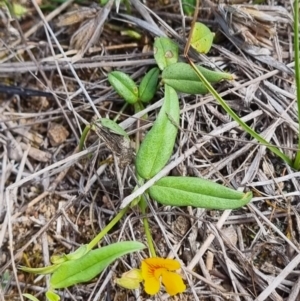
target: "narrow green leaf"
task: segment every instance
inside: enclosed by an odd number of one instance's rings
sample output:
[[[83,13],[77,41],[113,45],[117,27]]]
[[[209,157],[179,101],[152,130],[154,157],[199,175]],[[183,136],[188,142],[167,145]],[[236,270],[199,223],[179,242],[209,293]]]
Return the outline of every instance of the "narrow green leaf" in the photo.
[[[3,282],[7,282],[11,281],[11,271],[7,270],[5,270],[1,275],[1,284],[3,284]]]
[[[22,295],[32,301],[39,301],[39,299],[38,299],[34,296],[32,294],[24,293],[26,294],[22,294]]]
[[[108,74],[108,80],[110,83],[114,88],[119,95],[124,98],[124,100],[130,104],[134,104],[138,99],[138,88],[132,79],[126,74],[122,72],[118,71],[113,71]]]
[[[126,36],[130,37],[134,39],[140,40],[143,36],[142,34],[134,30],[133,30],[125,29],[127,30],[123,30],[120,32],[122,36]]]
[[[292,165],[296,170],[300,170],[300,69],[299,48],[299,1],[294,1],[294,40],[293,38],[294,43],[294,47],[295,67],[295,72],[296,94],[297,99],[298,117],[298,140],[297,144],[298,146],[298,150],[294,159],[294,161]]]
[[[205,94],[209,91],[205,86],[200,80],[193,68],[188,64],[180,62],[166,67],[162,73],[162,81],[172,87],[176,90],[183,93],[194,94]],[[216,83],[222,80],[232,80],[233,78],[232,74],[222,72],[214,71],[208,69],[201,66],[197,66],[198,70],[202,73],[207,80],[212,83]]]
[[[212,33],[208,27],[202,23],[196,22],[193,29],[190,45],[200,53],[208,53],[212,45],[213,39],[215,35],[216,34]]]
[[[65,262],[60,265],[59,269],[54,272],[51,278],[50,283],[52,288],[63,288],[68,287],[75,284],[83,282],[87,282],[95,277],[104,269],[115,260],[124,255],[133,252],[134,252],[142,249],[146,247],[141,243],[128,241],[129,242],[121,242],[110,245],[96,250],[92,250],[84,256],[76,260],[70,261]]]
[[[215,209],[219,209],[221,210],[238,208],[250,202],[252,196],[252,192],[244,193],[229,188],[211,181],[199,178],[189,177],[165,177],[156,182],[149,190],[150,196],[158,202],[164,205],[179,206],[191,206],[200,208]]]
[[[177,128],[172,122],[179,123],[179,103],[178,96],[175,90],[169,86],[165,84],[165,96],[163,105],[153,126],[144,139],[137,154],[136,161],[136,168],[139,175],[140,176],[145,179],[149,179],[155,175],[166,165],[172,154],[177,132]]]
[[[170,39],[165,37],[157,37],[159,38],[155,38],[154,45],[153,44],[154,53],[154,57],[159,68],[162,70],[166,67],[177,62],[178,60],[178,45]]]
[[[142,102],[147,103],[152,100],[156,92],[157,88],[159,72],[159,70],[156,66],[155,68],[150,69],[143,78],[140,84],[139,89],[139,98]]]
[[[50,274],[57,270],[59,268],[60,264],[54,264],[56,265],[45,266],[47,267],[35,268],[31,268],[23,266],[20,266],[19,269],[25,272],[31,273],[34,274],[38,274],[45,275]]]

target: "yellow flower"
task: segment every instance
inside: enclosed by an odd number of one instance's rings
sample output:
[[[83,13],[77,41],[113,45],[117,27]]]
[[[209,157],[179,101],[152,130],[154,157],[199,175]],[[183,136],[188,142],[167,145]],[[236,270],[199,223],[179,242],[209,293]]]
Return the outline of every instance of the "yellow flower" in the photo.
[[[143,259],[141,268],[145,291],[150,295],[154,295],[159,291],[161,283],[162,282],[168,294],[172,296],[185,291],[186,287],[180,275],[174,272],[180,268],[180,263],[176,260],[155,257],[151,258]]]

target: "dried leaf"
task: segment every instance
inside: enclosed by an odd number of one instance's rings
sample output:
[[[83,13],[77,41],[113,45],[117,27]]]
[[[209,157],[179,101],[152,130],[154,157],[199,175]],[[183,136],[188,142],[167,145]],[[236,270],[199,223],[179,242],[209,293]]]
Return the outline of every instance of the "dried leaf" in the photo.
[[[131,148],[130,141],[127,137],[114,133],[110,130],[109,129],[102,126],[97,123],[95,123],[96,127],[96,132],[99,136],[105,143],[108,148],[114,153],[115,153],[119,160],[119,165],[122,167],[127,165],[131,163],[133,159],[133,149]]]
[[[98,12],[94,18],[84,23],[83,26],[78,29],[73,35],[70,42],[70,47],[81,51],[81,56],[88,50],[90,46],[98,42],[100,36],[103,28],[104,23],[110,11],[113,4],[113,0],[110,0],[102,9],[98,11]]]
[[[95,17],[100,8],[100,7],[96,6],[98,7],[80,7],[79,9],[65,13],[65,14],[59,17],[59,20],[57,24],[58,27],[67,26],[68,26],[79,23],[80,22],[86,21],[87,19],[91,19]]]

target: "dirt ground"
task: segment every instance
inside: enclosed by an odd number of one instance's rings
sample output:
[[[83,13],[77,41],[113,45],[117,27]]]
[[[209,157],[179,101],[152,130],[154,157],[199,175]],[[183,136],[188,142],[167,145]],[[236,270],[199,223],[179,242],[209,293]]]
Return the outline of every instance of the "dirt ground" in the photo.
[[[156,36],[167,36],[179,44],[180,60],[185,61],[183,53],[191,27],[193,16],[184,16],[180,0],[141,1],[131,0],[117,8],[118,1],[109,1],[104,8],[91,1],[20,0],[21,11],[18,16],[11,15],[8,9],[0,5],[0,164],[1,168],[0,193],[0,300],[28,300],[21,295],[29,293],[44,301],[50,277],[30,274],[20,271],[18,266],[41,267],[49,265],[51,256],[70,252],[92,240],[118,212],[123,199],[131,195],[136,185],[133,162],[124,168],[119,167],[109,145],[94,132],[89,135],[81,152],[78,147],[84,127],[100,117],[116,119],[130,136],[132,147],[140,143],[155,119],[162,104],[163,90],[160,86],[152,100],[141,113],[136,113],[133,106],[125,105],[124,101],[112,88],[107,79],[109,71],[118,70],[127,73],[137,84],[150,68],[156,65],[153,55],[153,41]],[[180,94],[180,127],[172,157],[165,169],[166,174],[206,178],[241,191],[252,191],[254,196],[249,204],[239,209],[223,211],[189,207],[164,206],[150,200],[147,216],[157,252],[160,257],[176,258],[182,261],[187,291],[171,298],[163,290],[155,296],[148,296],[142,289],[126,290],[115,284],[114,279],[131,268],[139,267],[141,258],[148,256],[147,250],[122,257],[111,265],[92,281],[57,291],[62,300],[198,300],[293,301],[300,300],[300,209],[299,204],[300,174],[241,129],[227,114],[211,95],[194,95]],[[206,67],[231,73],[236,79],[219,83],[214,86],[230,107],[253,129],[292,158],[297,147],[297,134],[299,130],[295,93],[292,0],[243,1],[239,0],[209,1],[202,0],[200,4],[197,20],[207,25],[215,34],[213,48],[206,54],[200,54],[190,48],[189,55],[193,61]],[[140,208],[136,206],[101,240],[101,246],[124,240],[146,241]]]

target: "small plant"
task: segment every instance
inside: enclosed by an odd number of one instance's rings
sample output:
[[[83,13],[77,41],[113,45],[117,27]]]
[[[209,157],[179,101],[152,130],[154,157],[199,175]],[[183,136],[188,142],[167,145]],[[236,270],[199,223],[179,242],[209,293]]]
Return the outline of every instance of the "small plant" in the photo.
[[[169,160],[172,154],[178,129],[179,119],[179,101],[177,92],[193,94],[205,94],[208,90],[205,85],[199,81],[198,76],[193,67],[186,63],[178,62],[178,46],[168,38],[156,38],[154,44],[154,54],[157,64],[162,71],[161,78],[161,82],[164,86],[164,102],[158,115],[151,129],[145,137],[137,153],[135,163],[137,175],[141,180],[140,185],[144,181],[153,177],[162,170]],[[214,182],[198,178],[188,177],[165,177],[158,181],[149,189],[148,193],[153,199],[162,204],[174,206],[190,206],[214,209],[231,209],[240,207],[246,204],[251,200],[252,196],[251,191],[245,194],[225,187]],[[229,80],[234,78],[231,74],[220,72],[212,71],[201,66],[197,66],[197,70],[199,70],[210,83],[215,83],[225,79]],[[192,40],[197,42],[202,40],[201,32],[205,37],[213,36],[205,25],[196,24],[196,31],[197,39],[192,36]],[[118,88],[122,85],[112,84],[120,96],[123,92]],[[205,46],[205,51],[209,51],[212,43],[212,39],[208,39],[209,43]],[[128,95],[134,94],[136,87],[131,84],[132,89]],[[156,91],[156,86],[151,86],[152,91],[150,95],[154,95]],[[123,86],[130,87],[124,81]],[[128,99],[124,98],[128,103]]]
[[[148,71],[140,83],[139,88],[134,82],[128,75],[124,73],[119,71],[114,71],[108,74],[108,80],[121,97],[125,100],[127,104],[133,105],[136,113],[144,109],[144,105],[150,102],[154,96],[156,92],[158,82],[159,70],[157,67]]]
[[[161,82],[164,92],[164,101],[159,113],[151,129],[146,135],[135,157],[136,176],[140,185],[160,172],[171,158],[177,134],[180,115],[178,92],[193,94],[206,93],[211,89],[206,84],[199,81],[198,72],[210,83],[233,79],[232,75],[227,73],[212,71],[200,66],[192,66],[183,62],[178,62],[178,46],[168,38],[156,38],[154,45],[155,57],[158,67],[154,67],[146,73],[139,86],[125,73],[118,71],[111,72],[108,76],[108,80],[117,92],[129,105],[146,104],[151,101],[156,93],[160,70],[161,70]],[[49,291],[45,294],[49,301],[56,301],[60,298],[55,290],[65,288],[80,283],[90,281],[114,261],[126,254],[141,250],[146,247],[142,243],[129,241],[116,243],[102,248],[94,249],[98,243],[119,220],[126,214],[130,207],[126,205],[115,217],[89,244],[82,246],[72,253],[51,257],[52,266],[40,268],[33,268],[21,267],[22,271],[39,274],[51,274]],[[174,177],[168,176],[157,181],[146,193],[152,199],[162,204],[174,206],[189,206],[221,210],[237,208],[249,203],[252,197],[252,192],[242,193],[214,182],[194,177]],[[137,288],[140,282],[144,282],[145,292],[151,295],[155,294],[160,290],[160,280],[170,295],[174,295],[183,292],[186,288],[181,276],[174,271],[180,268],[180,263],[175,260],[157,258],[147,218],[143,217],[143,223],[149,250],[151,257],[142,261],[141,269],[125,275],[116,281],[119,285],[132,289]],[[88,133],[99,128],[101,137],[112,151],[120,157],[125,148],[125,154],[130,153],[129,138],[127,134],[118,124],[111,120],[103,118],[86,127],[81,137],[80,148],[82,149]],[[200,51],[208,51],[211,46],[213,36],[206,27],[196,24],[197,38],[193,38],[195,48],[199,50],[199,41],[203,40],[199,30],[204,34],[206,45]],[[139,205],[142,212],[146,217],[147,205],[145,195],[141,195],[134,203]],[[34,296],[27,294],[23,296],[33,300],[37,300]]]
[[[41,268],[34,268],[20,267],[20,269],[26,272],[45,275],[52,274],[50,280],[50,286],[46,294],[47,299],[50,301],[55,301],[60,300],[59,295],[54,291],[55,289],[66,288],[73,285],[89,281],[94,278],[110,264],[117,259],[126,254],[141,250],[146,247],[141,243],[128,241],[126,242],[120,242],[104,247],[95,250],[91,250],[91,245],[83,245],[74,252],[66,255],[56,256],[51,259],[53,265]],[[24,295],[30,298],[29,294]]]

